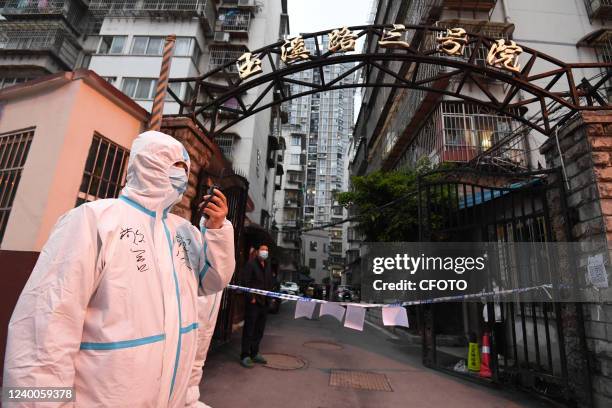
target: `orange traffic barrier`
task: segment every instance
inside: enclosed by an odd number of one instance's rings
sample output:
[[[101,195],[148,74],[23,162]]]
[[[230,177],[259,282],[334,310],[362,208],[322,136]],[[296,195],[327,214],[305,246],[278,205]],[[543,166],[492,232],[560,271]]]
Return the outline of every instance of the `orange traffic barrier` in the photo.
[[[488,332],[485,332],[483,336],[482,343],[481,364],[479,373],[480,377],[488,378],[492,378],[492,373],[490,367],[490,337]]]

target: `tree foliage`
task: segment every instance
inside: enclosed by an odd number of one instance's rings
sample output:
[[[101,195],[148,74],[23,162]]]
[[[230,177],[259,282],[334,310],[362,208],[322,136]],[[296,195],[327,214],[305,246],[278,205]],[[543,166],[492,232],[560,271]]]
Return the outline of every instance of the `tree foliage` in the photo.
[[[351,177],[352,190],[347,192],[339,193],[337,197],[340,204],[350,209],[350,213],[359,217],[357,223],[357,230],[364,235],[364,240],[371,242],[388,242],[417,241],[419,226],[417,183],[418,176],[433,169],[428,160],[421,160],[415,168],[387,172],[383,171],[376,171],[367,175]],[[399,202],[382,209],[378,208],[395,200]]]

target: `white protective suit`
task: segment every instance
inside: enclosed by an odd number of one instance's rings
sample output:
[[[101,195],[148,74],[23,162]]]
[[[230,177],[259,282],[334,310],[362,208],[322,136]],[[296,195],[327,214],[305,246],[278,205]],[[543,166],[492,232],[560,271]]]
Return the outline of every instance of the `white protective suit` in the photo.
[[[176,162],[184,162],[189,169],[189,157],[183,146],[173,138],[160,132],[149,131],[142,134],[134,141],[128,164],[127,183],[119,199],[106,199],[84,204],[68,212],[56,224],[19,299],[10,322],[3,377],[5,387],[76,387],[76,407],[184,407],[195,402],[187,401],[187,393],[197,401],[201,364],[195,363],[198,329],[198,285],[201,295],[218,295],[229,282],[235,267],[233,229],[227,219],[222,228],[200,231],[183,218],[168,213],[169,208],[180,199],[180,194],[169,181],[169,168]],[[46,403],[39,406],[58,406]]]

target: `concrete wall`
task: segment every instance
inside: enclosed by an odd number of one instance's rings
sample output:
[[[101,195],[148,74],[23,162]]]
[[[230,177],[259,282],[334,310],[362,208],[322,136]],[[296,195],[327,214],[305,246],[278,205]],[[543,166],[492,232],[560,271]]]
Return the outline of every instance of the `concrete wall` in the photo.
[[[115,86],[121,90],[123,78],[127,77],[148,78],[157,78],[160,71],[162,56],[129,55],[134,36],[165,36],[173,33],[179,37],[190,37],[195,39],[200,50],[204,52],[205,42],[201,25],[197,19],[159,20],[153,20],[141,18],[108,18],[104,21],[99,35],[118,35],[127,36],[123,51],[121,55],[93,54],[90,63],[89,68],[104,77],[116,77]],[[181,78],[198,76],[203,72],[201,64],[202,56],[199,61],[193,61],[192,57],[176,56],[172,59],[170,78]],[[171,102],[167,102],[164,107],[164,113],[178,113],[178,104]],[[152,106],[152,99],[150,100],[135,100],[149,112]]]
[[[74,207],[77,197],[89,148],[95,132],[124,147],[129,149],[133,140],[142,130],[143,122],[117,105],[82,80],[77,80],[32,96],[8,101],[5,105],[0,123],[0,133],[36,126],[35,133],[16,194],[5,234],[0,248],[4,250],[40,251],[57,219],[64,213]]]

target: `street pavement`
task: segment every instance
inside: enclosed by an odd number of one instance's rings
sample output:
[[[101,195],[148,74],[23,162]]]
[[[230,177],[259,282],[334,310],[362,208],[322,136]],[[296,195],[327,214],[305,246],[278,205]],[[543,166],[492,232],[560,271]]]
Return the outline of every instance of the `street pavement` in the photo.
[[[450,407],[454,408],[497,407],[552,407],[550,403],[539,400],[516,391],[501,390],[467,381],[422,366],[420,346],[409,345],[380,328],[371,324],[365,324],[363,332],[348,329],[332,317],[325,316],[319,320],[293,319],[294,302],[284,302],[278,315],[269,315],[266,331],[261,347],[262,354],[271,353],[286,354],[299,357],[306,362],[306,367],[295,370],[281,370],[258,366],[250,370],[239,366],[240,342],[241,331],[234,334],[231,342],[218,348],[210,353],[205,366],[200,399],[214,408],[236,407],[265,408],[285,407],[296,408],[347,408]],[[377,391],[329,386],[331,370],[356,370],[385,374],[393,391]],[[339,344],[343,349],[315,349],[304,346],[307,341],[322,341]]]

